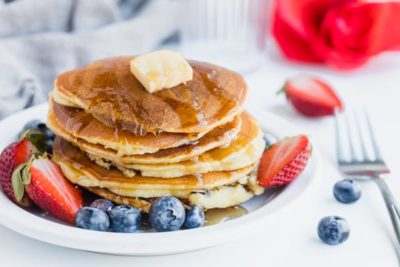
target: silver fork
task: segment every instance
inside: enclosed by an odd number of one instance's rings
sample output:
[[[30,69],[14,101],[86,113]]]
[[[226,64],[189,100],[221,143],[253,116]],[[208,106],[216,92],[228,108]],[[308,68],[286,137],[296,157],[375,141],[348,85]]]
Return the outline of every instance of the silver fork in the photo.
[[[390,215],[391,220],[396,234],[397,239],[400,245],[400,212],[395,200],[387,184],[383,179],[384,175],[391,172],[385,163],[376,140],[377,140],[368,116],[364,109],[361,117],[360,113],[356,114],[347,112],[340,112],[336,109],[335,114],[336,146],[337,144],[337,158],[339,169],[345,176],[358,178],[367,177],[376,182],[381,192]]]

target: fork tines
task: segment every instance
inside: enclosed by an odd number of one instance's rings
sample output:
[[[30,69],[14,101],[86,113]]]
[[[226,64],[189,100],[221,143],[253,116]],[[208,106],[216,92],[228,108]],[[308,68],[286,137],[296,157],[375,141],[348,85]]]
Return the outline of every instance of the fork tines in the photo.
[[[388,172],[378,145],[376,140],[377,140],[368,115],[365,109],[357,112],[351,111],[340,112],[339,110],[335,110],[335,123],[337,151],[337,157],[339,166],[344,167],[342,166],[352,167],[350,171],[360,171],[373,169],[374,171],[383,172]],[[349,169],[343,170],[345,172]]]

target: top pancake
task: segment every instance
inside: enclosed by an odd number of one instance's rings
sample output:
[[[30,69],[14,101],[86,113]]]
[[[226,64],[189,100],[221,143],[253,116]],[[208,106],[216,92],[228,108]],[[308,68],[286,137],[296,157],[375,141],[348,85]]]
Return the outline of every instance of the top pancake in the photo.
[[[137,135],[144,135],[149,132],[154,133],[164,132],[179,133],[197,133],[209,130],[227,122],[242,111],[242,107],[247,91],[247,87],[242,77],[238,74],[217,66],[205,63],[193,61],[189,62],[193,69],[193,80],[169,89],[165,89],[152,94],[148,93],[140,83],[130,71],[129,63],[132,57],[119,57],[99,61],[82,68],[70,71],[60,75],[55,82],[54,99],[60,104],[78,107],[83,109],[108,126],[132,132]]]

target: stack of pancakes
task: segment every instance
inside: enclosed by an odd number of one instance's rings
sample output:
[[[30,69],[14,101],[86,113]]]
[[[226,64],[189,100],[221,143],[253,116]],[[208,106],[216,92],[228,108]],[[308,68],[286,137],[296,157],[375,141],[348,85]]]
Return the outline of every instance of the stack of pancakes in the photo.
[[[57,136],[53,149],[53,159],[58,163],[66,177],[73,183],[85,188],[98,195],[121,204],[129,204],[147,211],[153,199],[162,196],[174,196],[189,204],[198,204],[206,209],[229,207],[246,201],[255,195],[262,193],[263,189],[257,185],[255,174],[257,165],[265,146],[262,133],[256,121],[247,113],[243,111],[243,104],[247,91],[246,84],[240,75],[220,67],[204,63],[189,61],[193,71],[193,79],[184,84],[149,94],[130,71],[130,57],[119,57],[96,62],[85,67],[67,72],[58,77],[50,98],[50,109],[48,115],[48,125]]]

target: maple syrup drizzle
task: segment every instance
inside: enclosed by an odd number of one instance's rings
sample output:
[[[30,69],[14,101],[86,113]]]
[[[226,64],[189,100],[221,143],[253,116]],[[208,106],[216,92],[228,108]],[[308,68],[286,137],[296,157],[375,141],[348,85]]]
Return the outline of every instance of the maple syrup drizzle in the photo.
[[[150,132],[155,134],[166,128],[189,128],[193,130],[200,129],[209,124],[213,123],[228,115],[239,105],[245,95],[244,83],[239,90],[230,89],[239,87],[234,83],[241,82],[233,73],[226,74],[224,70],[215,69],[203,63],[191,62],[194,69],[194,79],[186,84],[182,84],[172,89],[168,89],[152,94],[147,93],[130,72],[129,67],[130,57],[122,57],[97,62],[78,70],[72,71],[60,76],[58,82],[58,86],[64,87],[69,94],[82,101],[88,112],[108,126],[117,128],[115,134],[117,135],[119,130],[125,130],[138,135],[144,135]],[[228,80],[225,75],[234,77]]]
[[[199,157],[200,161],[207,161],[211,159],[217,160],[221,160],[225,158],[235,152],[241,149],[252,140],[254,134],[255,128],[254,130],[255,125],[250,121],[251,119],[246,115],[242,117],[242,124],[241,129],[235,138],[228,145],[217,148],[207,152],[205,155],[208,157],[206,159],[204,155]],[[246,131],[241,130],[246,128]]]

